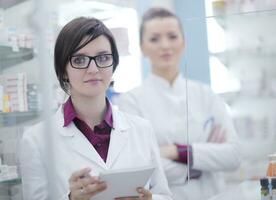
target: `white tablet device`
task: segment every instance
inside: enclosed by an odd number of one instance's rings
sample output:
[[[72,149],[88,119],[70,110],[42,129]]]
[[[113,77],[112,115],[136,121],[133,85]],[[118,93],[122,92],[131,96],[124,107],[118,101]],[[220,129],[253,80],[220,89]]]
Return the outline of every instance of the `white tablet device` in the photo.
[[[100,180],[105,181],[107,184],[107,189],[93,197],[93,200],[114,200],[115,198],[122,197],[133,197],[138,196],[138,193],[136,189],[139,187],[144,187],[147,183],[151,177],[152,174],[155,168],[152,166],[144,166],[146,167],[141,167],[128,169],[118,170],[111,170],[103,172],[101,172],[99,176]]]

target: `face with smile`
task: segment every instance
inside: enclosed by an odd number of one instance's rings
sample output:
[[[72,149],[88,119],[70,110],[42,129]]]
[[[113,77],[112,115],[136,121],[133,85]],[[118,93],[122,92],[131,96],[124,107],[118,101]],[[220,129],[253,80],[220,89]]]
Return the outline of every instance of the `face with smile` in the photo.
[[[92,59],[88,67],[81,69],[74,68],[70,62],[67,63],[66,70],[70,85],[70,90],[71,96],[93,97],[101,95],[104,96],[106,90],[109,86],[113,73],[113,66],[108,67],[104,68],[100,68],[96,65],[95,60]],[[71,56],[89,56],[91,57],[108,54],[112,54],[111,46],[109,41],[103,34],[90,42],[85,46],[76,52]]]
[[[141,48],[144,55],[149,58],[152,65],[152,69],[153,73],[156,73],[161,75],[167,73],[168,71],[178,73],[178,65],[182,52],[184,48],[184,39],[180,29],[179,22],[173,17],[165,17],[163,18],[154,18],[149,20],[145,22],[144,26],[143,37],[141,43]]]

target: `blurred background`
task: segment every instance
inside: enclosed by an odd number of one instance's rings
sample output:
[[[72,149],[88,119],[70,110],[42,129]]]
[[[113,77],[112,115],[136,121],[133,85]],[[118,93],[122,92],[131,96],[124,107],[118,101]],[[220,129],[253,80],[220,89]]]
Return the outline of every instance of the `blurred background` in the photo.
[[[242,164],[237,171],[225,174],[229,190],[218,198],[223,199],[231,199],[256,200],[261,199],[259,179],[265,176],[268,163],[268,155],[276,152],[276,47],[276,0],[138,0],[103,0],[99,1],[85,0],[0,0],[0,172],[0,200],[22,200],[20,172],[18,170],[18,143],[25,129],[44,118],[57,108],[64,100],[66,96],[59,87],[54,73],[53,58],[53,48],[56,37],[61,27],[77,16],[89,16],[101,19],[112,31],[118,43],[120,58],[120,63],[114,76],[114,82],[109,94],[110,98],[118,93],[125,92],[139,85],[149,71],[149,64],[141,55],[139,44],[139,24],[142,13],[151,6],[160,6],[168,8],[175,12],[182,20],[187,43],[182,63],[181,68],[189,78],[195,79],[210,85],[212,89],[224,99],[226,103],[242,145]]]

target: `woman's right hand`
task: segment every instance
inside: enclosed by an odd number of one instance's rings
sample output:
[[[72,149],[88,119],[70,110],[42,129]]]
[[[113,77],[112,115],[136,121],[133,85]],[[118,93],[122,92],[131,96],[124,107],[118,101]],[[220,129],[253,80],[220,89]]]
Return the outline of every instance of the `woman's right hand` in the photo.
[[[212,129],[208,139],[207,140],[208,142],[215,143],[225,143],[226,141],[226,131],[223,130],[221,125],[214,125]]]
[[[70,190],[69,199],[72,200],[88,200],[92,197],[106,189],[107,186],[106,186],[105,182],[103,182],[99,181],[98,177],[94,176],[92,176],[89,174],[91,170],[90,168],[85,168],[80,170],[79,170],[72,173],[71,177],[69,179],[69,184]]]

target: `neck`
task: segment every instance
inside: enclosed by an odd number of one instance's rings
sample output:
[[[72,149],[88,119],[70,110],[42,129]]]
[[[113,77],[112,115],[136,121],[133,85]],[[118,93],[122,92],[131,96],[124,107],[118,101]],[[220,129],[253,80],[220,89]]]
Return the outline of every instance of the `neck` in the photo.
[[[91,98],[82,97],[71,95],[72,103],[76,112],[78,117],[84,121],[93,129],[95,125],[97,125],[102,121],[103,117],[106,107],[105,96],[99,96]]]
[[[179,72],[177,68],[175,68],[175,70],[170,69],[169,67],[165,69],[161,70],[163,69],[160,70],[160,68],[153,67],[152,69],[152,73],[165,79],[166,80],[172,85],[177,76],[178,76]],[[159,70],[156,70],[157,69]]]

